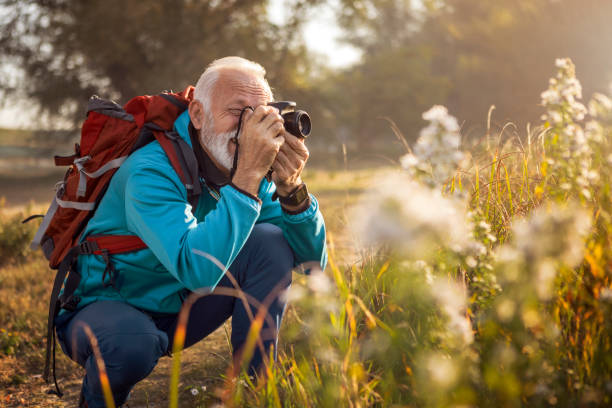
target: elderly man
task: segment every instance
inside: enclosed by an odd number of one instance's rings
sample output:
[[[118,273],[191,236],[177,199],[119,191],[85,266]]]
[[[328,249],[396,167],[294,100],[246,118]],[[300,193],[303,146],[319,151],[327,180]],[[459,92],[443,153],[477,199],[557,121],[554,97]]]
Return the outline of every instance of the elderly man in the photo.
[[[285,306],[282,293],[289,286],[293,266],[314,261],[323,268],[326,262],[324,222],[315,198],[308,194],[300,176],[309,154],[302,140],[286,132],[277,109],[266,105],[273,97],[261,65],[238,57],[226,57],[212,63],[200,77],[188,110],[176,120],[174,128],[193,148],[197,159],[203,191],[193,215],[185,196],[184,187],[159,144],[154,142],[134,152],[115,174],[106,193],[83,235],[108,234],[134,234],[147,244],[148,249],[112,256],[117,273],[114,286],[103,285],[105,263],[97,256],[80,256],[78,264],[82,279],[76,292],[80,299],[78,311],[63,311],[56,320],[57,334],[62,350],[86,369],[81,395],[81,406],[105,407],[94,355],[83,327],[87,324],[97,338],[116,404],[124,404],[133,386],[151,372],[159,359],[171,351],[179,310],[190,292],[237,285],[249,298],[269,305],[260,338],[266,355],[275,345]],[[187,326],[185,348],[195,344],[232,317],[232,347],[238,361],[251,324],[250,314],[255,315],[258,309],[247,310],[243,302],[231,296],[214,294],[199,298],[192,306]],[[265,357],[257,347],[249,365],[251,372],[256,372]],[[242,116],[238,155],[234,170],[235,134]],[[273,168],[271,183],[264,177]],[[275,191],[280,200],[272,200]],[[230,265],[226,274],[222,265]]]

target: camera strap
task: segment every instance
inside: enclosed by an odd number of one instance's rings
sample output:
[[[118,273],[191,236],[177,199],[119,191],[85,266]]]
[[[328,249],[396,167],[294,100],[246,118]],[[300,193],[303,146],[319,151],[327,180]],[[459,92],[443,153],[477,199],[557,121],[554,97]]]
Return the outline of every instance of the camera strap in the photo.
[[[242,110],[240,114],[238,125],[235,135],[233,139],[235,143],[235,149],[232,168],[230,172],[230,180],[232,179],[235,173],[237,167],[237,163],[239,151],[239,134],[241,130],[242,126],[243,116],[247,109],[254,111],[253,107],[249,106],[245,106]]]

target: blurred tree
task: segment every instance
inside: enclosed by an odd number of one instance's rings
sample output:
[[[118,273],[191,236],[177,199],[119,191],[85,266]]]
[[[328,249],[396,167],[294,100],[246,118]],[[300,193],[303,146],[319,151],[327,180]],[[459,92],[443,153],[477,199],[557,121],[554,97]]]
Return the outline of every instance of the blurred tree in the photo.
[[[409,140],[412,135],[405,132],[417,129],[422,124],[421,113],[435,103],[446,99],[446,92],[450,85],[446,79],[440,76],[432,75],[431,60],[431,52],[425,47],[414,45],[395,49],[384,49],[368,55],[362,62],[339,74],[329,88],[331,104],[338,124],[344,126],[348,135],[343,142],[361,149],[375,149],[379,152],[390,153],[398,147],[392,142],[395,138],[388,119],[393,121]]]
[[[579,79],[583,83],[586,97],[596,90],[605,90],[612,77],[612,54],[609,49],[612,42],[612,2],[605,0],[507,0],[492,2],[473,0],[438,0],[438,7],[432,7],[421,33],[421,40],[435,50],[434,62],[436,73],[449,78],[454,86],[447,102],[453,112],[473,123],[484,123],[489,105],[496,105],[495,117],[501,122],[509,120],[520,124],[538,119],[540,112],[540,94],[547,86],[547,80],[554,72],[555,58],[569,57],[575,62]]]
[[[341,0],[338,9],[339,23],[345,28],[347,41],[353,45],[363,49],[367,53],[376,53],[382,48],[400,48],[411,42],[415,33],[420,30],[420,16],[419,7],[415,7],[413,0]]]
[[[419,114],[435,103],[448,105],[451,112],[465,122],[464,128],[467,132],[476,124],[484,125],[489,107],[496,104],[495,118],[501,123],[510,120],[522,126],[525,122],[537,120],[540,113],[540,92],[546,88],[548,78],[553,74],[555,58],[570,57],[576,63],[578,76],[583,83],[587,97],[592,91],[605,89],[612,78],[612,54],[609,49],[612,42],[612,2],[605,0],[501,0],[495,1],[465,0],[340,0],[338,9],[339,21],[346,32],[346,41],[364,50],[362,61],[342,74],[336,82],[339,86],[332,92],[338,97],[345,96],[336,115],[352,126],[352,136],[362,141],[376,137],[385,131],[376,124],[376,117],[383,115],[391,117],[409,139],[414,138],[420,125]]]
[[[338,7],[339,22],[345,30],[347,42],[363,50],[363,58],[359,63],[334,76],[334,80],[329,86],[334,114],[338,122],[344,125],[349,136],[344,142],[355,144],[359,149],[374,148],[380,152],[391,152],[398,147],[392,143],[394,135],[386,118],[391,119],[408,138],[412,138],[412,133],[421,123],[421,113],[434,103],[444,101],[450,85],[445,77],[433,73],[432,60],[434,54],[427,44],[419,43],[418,36],[422,22],[422,7],[416,6],[409,0],[342,0]]]
[[[0,79],[0,91],[7,95],[19,92],[37,102],[45,113],[67,117],[76,124],[82,117],[84,104],[92,93],[124,102],[132,96],[169,89],[179,89],[196,81],[206,65],[216,58],[228,55],[239,55],[259,62],[266,67],[270,83],[282,93],[290,94],[300,89],[310,68],[302,38],[296,34],[303,21],[301,12],[320,1],[294,0],[288,4],[289,17],[285,25],[277,26],[268,21],[267,0],[228,0],[220,1],[174,0],[132,1],[110,0],[0,0],[0,54],[3,60],[24,71],[22,82],[6,77]]]

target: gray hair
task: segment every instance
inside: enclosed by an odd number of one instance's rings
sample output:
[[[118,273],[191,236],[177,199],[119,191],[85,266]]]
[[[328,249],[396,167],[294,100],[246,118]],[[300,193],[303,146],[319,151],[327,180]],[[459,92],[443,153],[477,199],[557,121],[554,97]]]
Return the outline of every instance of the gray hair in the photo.
[[[259,79],[261,79],[267,92],[272,96],[272,92],[268,83],[265,77],[266,71],[260,64],[237,56],[230,56],[215,60],[205,70],[200,77],[195,87],[194,94],[194,98],[202,103],[206,115],[211,115],[211,102],[214,86],[219,76],[220,71],[224,69],[235,69],[240,71],[254,74]]]

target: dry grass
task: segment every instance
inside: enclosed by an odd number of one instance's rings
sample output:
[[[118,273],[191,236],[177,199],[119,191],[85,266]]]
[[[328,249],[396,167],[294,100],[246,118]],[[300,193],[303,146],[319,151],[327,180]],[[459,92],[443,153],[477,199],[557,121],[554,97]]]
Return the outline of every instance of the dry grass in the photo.
[[[43,371],[48,300],[54,275],[40,253],[31,254],[31,261],[18,265],[11,265],[0,269],[0,325],[4,330],[1,344],[14,342],[10,351],[0,351],[0,406],[14,407],[29,406],[54,407],[73,406],[77,400],[84,370],[58,350],[57,355],[57,375],[65,395],[62,399],[46,393],[50,388],[41,377]],[[179,407],[193,407],[207,405],[218,399],[215,393],[230,362],[230,355],[226,332],[230,326],[227,322],[225,327],[220,328],[203,341],[184,351],[182,358],[179,392]],[[341,232],[346,224],[345,208],[366,188],[374,173],[370,170],[328,172],[319,170],[308,170],[305,175],[310,191],[315,192],[325,216],[336,253],[348,255],[351,251],[351,242],[342,236]],[[9,178],[0,176],[0,190],[6,201],[5,213],[39,213],[45,211],[52,186],[62,176],[57,173],[36,177]],[[130,402],[131,407],[158,407],[167,406],[168,393],[172,360],[164,356],[150,376],[135,387]],[[199,388],[204,385],[207,389],[194,396],[188,391],[192,387]],[[287,313],[287,320],[295,320],[298,316],[290,307]]]

